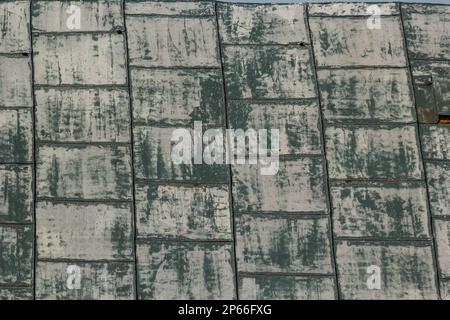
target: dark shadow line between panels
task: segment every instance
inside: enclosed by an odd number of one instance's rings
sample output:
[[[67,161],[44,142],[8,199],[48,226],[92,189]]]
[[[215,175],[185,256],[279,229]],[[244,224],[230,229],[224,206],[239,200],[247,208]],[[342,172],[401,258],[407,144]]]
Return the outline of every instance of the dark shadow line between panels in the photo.
[[[359,183],[363,184],[390,183],[394,184],[397,183],[397,184],[404,183],[424,183],[423,178],[419,178],[415,179],[411,178],[401,178],[397,179],[381,178],[376,178],[372,179],[368,178],[367,179],[355,178],[350,177],[348,178],[333,178],[329,179],[329,182],[333,184],[346,184],[350,185],[355,184],[359,184]]]
[[[196,181],[171,180],[161,180],[155,179],[139,178],[135,178],[135,183],[138,184],[149,184],[161,186],[165,186],[188,187],[220,187],[227,186],[230,184],[227,182],[212,182],[206,181],[207,182],[200,181],[196,182]]]
[[[369,120],[365,121],[345,119],[336,121],[337,120],[332,120],[332,121],[325,119],[325,124],[330,127],[340,128],[340,127],[344,128],[351,127],[359,128],[366,127],[383,127],[392,128],[402,126],[410,126],[416,123],[414,119],[403,122],[384,120]]]
[[[305,5],[304,17],[305,25],[307,29],[307,35],[311,44],[310,52],[311,56],[312,68],[314,69],[315,83],[315,90],[317,90],[317,94],[318,100],[321,132],[322,148],[324,163],[324,171],[326,187],[327,206],[329,211],[329,215],[328,219],[329,223],[329,232],[331,249],[330,249],[332,257],[331,258],[333,264],[336,293],[336,299],[340,301],[340,291],[335,244],[333,222],[333,213],[329,175],[328,163],[325,142],[326,138],[325,133],[325,124],[320,93],[318,77],[318,72],[316,64],[314,45],[312,37],[312,33],[309,22],[309,4]]]
[[[433,265],[435,273],[435,279],[438,299],[442,299],[441,294],[440,272],[439,267],[439,262],[437,252],[437,244],[435,236],[435,232],[433,224],[433,220],[430,202],[430,194],[429,192],[425,158],[423,151],[421,135],[421,129],[419,123],[419,113],[417,109],[416,98],[411,64],[409,58],[409,49],[405,31],[405,25],[403,15],[402,3],[399,4],[400,16],[401,34],[405,52],[405,57],[408,68],[408,84],[410,88],[417,120],[415,124],[417,141],[421,163],[422,163],[426,194],[427,196],[428,226],[432,239],[431,245],[432,249]]]
[[[33,166],[34,164],[34,162],[0,162],[0,166],[31,166],[29,165]]]
[[[167,18],[171,19],[172,18],[193,19],[212,19],[216,16],[214,15],[207,15],[195,14],[197,15],[192,14],[188,15],[178,14],[172,14],[174,15],[168,14],[155,14],[135,13],[126,13],[126,17],[135,18],[133,17],[140,18]]]
[[[17,110],[33,110],[33,106],[1,106],[0,104],[0,110],[16,111]]]
[[[428,59],[422,58],[411,58],[410,56],[409,60],[411,61],[418,62],[435,62],[450,63],[450,59],[448,57],[447,59],[443,58],[426,58]]]
[[[50,202],[56,204],[65,204],[63,203],[72,204],[111,204],[109,205],[118,204],[116,205],[124,204],[128,204],[132,203],[133,199],[125,199],[121,200],[115,199],[92,199],[70,198],[57,198],[41,196],[36,197],[36,202]]]
[[[2,57],[17,58],[21,58],[25,59],[29,57],[30,56],[30,52],[23,51],[25,52],[0,52],[0,56]],[[30,49],[31,51],[31,48]]]
[[[406,127],[411,126],[416,124],[416,121],[400,122],[384,122],[380,121],[374,122],[350,121],[332,122],[325,120],[324,119],[324,124],[330,127],[339,128],[347,128],[352,129],[372,127],[375,128],[391,128]]]
[[[423,159],[425,163],[442,163],[446,164],[444,163],[450,164],[450,159],[438,159],[430,158],[427,158]]]
[[[231,165],[228,165],[229,202],[230,210],[231,228],[233,239],[233,260],[234,264],[233,266],[234,272],[235,288],[236,300],[239,300],[239,294],[238,271],[237,258],[236,231],[234,209],[233,185],[232,174],[232,170]],[[225,128],[229,129],[228,112],[228,105],[226,83],[222,49],[220,33],[220,27],[218,13],[218,6],[217,1],[214,5],[215,19],[215,23],[217,39],[217,47],[221,73],[222,79],[222,92],[224,101],[225,113]]]
[[[346,236],[336,236],[333,238],[337,241],[354,242],[363,242],[382,243],[384,242],[392,244],[399,243],[415,243],[430,244],[432,240],[433,240],[431,236],[426,238],[421,238],[407,237],[403,238],[387,237],[370,237],[366,236],[362,237]]]
[[[67,141],[45,140],[41,140],[37,139],[37,143],[41,146],[48,147],[66,147],[70,148],[71,147],[75,148],[92,147],[130,147],[130,142],[120,142],[98,141]]]
[[[350,15],[346,14],[338,15],[315,14],[313,14],[308,17],[312,18],[325,19],[325,18],[330,19],[338,19],[342,18],[358,20],[366,20],[372,16],[368,14],[364,15]],[[400,13],[396,13],[392,14],[382,14],[376,16],[382,18],[399,17]],[[341,0],[343,1],[336,2],[339,3],[345,3],[345,0]],[[361,1],[364,3],[369,3],[366,1]],[[381,1],[379,4],[383,4]]]
[[[0,226],[12,228],[19,228],[30,227],[34,227],[34,223],[33,221],[29,222],[8,222],[0,221]]]
[[[97,30],[75,31],[47,31],[33,30],[32,33],[35,36],[56,36],[54,37],[63,36],[68,36],[89,35],[120,35],[120,31],[123,31],[120,29],[113,29],[109,30]]]
[[[310,43],[302,42],[279,43],[267,42],[262,42],[258,43],[254,42],[245,43],[241,42],[231,42],[229,43],[221,43],[222,48],[223,47],[253,47],[266,48],[270,47],[283,48],[294,48],[300,49],[309,50]]]
[[[194,239],[184,238],[176,237],[178,238],[170,237],[162,237],[144,236],[140,236],[137,238],[137,242],[142,243],[150,244],[159,243],[164,243],[187,244],[232,244],[234,240],[230,239]]]
[[[126,23],[125,4],[125,0],[121,0],[121,13],[123,17],[123,34],[127,73],[126,72],[127,79],[128,95],[129,103],[130,125],[130,135],[131,169],[132,193],[133,238],[134,272],[135,273],[134,280],[134,287],[135,300],[139,300],[139,292],[138,287],[139,283],[138,274],[137,241],[137,225],[136,204],[136,200],[135,171],[135,167],[134,142],[134,135],[133,133],[134,123],[132,93],[132,87],[130,67],[129,51],[128,42],[128,32]]]
[[[32,30],[33,20],[33,14],[32,10],[33,6],[33,0],[29,0],[29,11],[30,19],[28,27],[28,31],[30,35],[30,51],[31,73],[31,84],[33,107],[32,117],[33,137],[33,181],[33,206],[32,204],[34,226],[33,253],[33,299],[36,300],[36,286],[37,264],[37,260],[38,256],[37,251],[37,217],[36,213],[37,193],[37,177],[36,179],[37,171],[37,139],[36,116],[36,104],[37,106],[35,95],[35,80],[34,63],[33,34]]]
[[[50,258],[40,257],[42,258],[38,258],[38,262],[49,263],[84,263],[88,264],[92,263],[93,264],[98,263],[96,264],[105,263],[124,263],[129,264],[134,263],[134,259],[91,259],[69,258]]]
[[[265,98],[259,97],[261,98],[228,98],[228,101],[233,102],[240,102],[252,104],[289,104],[287,103],[294,104],[302,104],[313,103],[317,101],[317,97],[295,98]]]
[[[0,284],[0,289],[31,289],[32,292],[33,290],[33,285],[31,285],[20,283],[14,284],[16,283],[11,283],[13,284]]]
[[[295,220],[307,220],[329,218],[329,213],[325,211],[292,211],[288,212],[284,211],[234,211],[235,217],[243,218],[244,217],[252,217],[271,218],[275,219],[279,218]]]
[[[379,70],[400,69],[406,69],[409,67],[406,65],[328,65],[326,66],[316,66],[316,70],[319,71],[324,71],[343,70]]]
[[[433,217],[434,220],[439,220],[450,221],[450,215],[436,215],[434,216]]]
[[[71,90],[78,90],[82,89],[87,90],[91,89],[94,90],[98,89],[119,90],[127,90],[129,85],[125,84],[34,84],[35,89],[38,90],[48,90],[53,89],[58,91]]]
[[[150,66],[136,65],[130,64],[128,69],[135,70],[149,70],[162,71],[166,70],[183,71],[196,70],[205,71],[221,71],[221,68],[218,66]]]
[[[237,275],[240,277],[297,277],[320,278],[332,278],[335,276],[334,273],[319,273],[297,272],[278,272],[256,271],[242,271]]]
[[[194,124],[195,123],[189,122],[174,124],[170,124],[154,121],[134,121],[134,128],[147,128],[168,129],[192,129]],[[224,125],[222,123],[208,124],[202,122],[202,129],[206,130],[209,129],[216,129]]]

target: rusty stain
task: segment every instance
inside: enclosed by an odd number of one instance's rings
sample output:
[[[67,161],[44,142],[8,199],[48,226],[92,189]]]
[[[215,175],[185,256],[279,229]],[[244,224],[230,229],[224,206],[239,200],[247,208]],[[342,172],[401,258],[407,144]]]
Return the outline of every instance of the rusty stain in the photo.
[[[450,116],[445,116],[439,115],[439,124],[450,124]]]

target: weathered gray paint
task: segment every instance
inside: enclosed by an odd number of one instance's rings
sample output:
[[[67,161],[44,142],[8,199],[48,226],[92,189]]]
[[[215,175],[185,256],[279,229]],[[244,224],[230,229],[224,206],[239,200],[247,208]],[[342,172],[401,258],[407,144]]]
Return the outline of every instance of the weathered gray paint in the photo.
[[[319,110],[319,105],[315,102],[284,103],[276,102],[268,102],[252,103],[241,101],[230,101],[228,104],[228,119],[230,128],[247,130],[252,129],[256,130],[265,129],[270,140],[271,130],[275,129],[279,130],[279,155],[300,154],[311,154],[315,155],[320,154],[322,150],[321,146]]]
[[[59,146],[40,146],[38,150],[37,161],[37,195],[41,197],[61,198],[94,199],[131,199],[131,166],[130,151],[128,147],[124,146],[69,146],[65,147]]]
[[[3,150],[0,154],[0,162],[12,163],[14,162],[19,163],[32,162],[33,154],[32,110],[28,109],[6,109],[4,110],[0,110],[0,150]]]
[[[424,183],[396,183],[390,184],[382,183],[341,184],[331,186],[331,195],[333,207],[334,236],[351,237],[396,238],[429,238],[428,222],[427,195]]]
[[[374,122],[378,121],[389,122],[404,122],[406,123],[415,121],[415,111],[412,98],[412,94],[406,69],[360,69],[354,70],[341,69],[337,70],[318,70],[319,87],[323,111],[325,119],[330,122],[349,121],[359,121]]]
[[[329,228],[328,219],[322,217],[312,218],[287,217],[246,215],[239,215],[236,219],[236,252],[238,270],[244,272],[281,272],[285,273],[294,272],[316,274],[332,273],[331,251],[331,243],[329,237]]]
[[[418,144],[416,137],[416,131],[414,126],[386,126],[378,125],[369,127],[365,126],[346,127],[328,126],[326,130],[326,144],[330,178],[341,179],[421,179],[423,175],[422,163],[420,159]]]
[[[214,3],[213,1],[159,1],[133,2],[127,1],[125,4],[125,10],[127,15],[151,15],[184,16],[211,16],[215,14]]]
[[[440,285],[441,299],[444,300],[450,300],[450,281],[445,279],[441,279],[440,281]]]
[[[315,50],[316,59],[318,67],[341,66],[406,66],[406,62],[405,51],[402,39],[401,26],[401,22],[399,16],[389,16],[380,18],[383,27],[379,29],[369,29],[367,26],[367,17],[355,18],[332,16],[334,17],[310,17],[311,34]]]
[[[32,287],[27,288],[23,288],[17,287],[15,288],[0,288],[0,300],[32,300],[33,298],[33,291]]]
[[[255,47],[249,46],[233,46],[224,46],[223,56],[225,77],[225,84],[227,93],[231,99],[243,98],[263,99],[268,98],[278,99],[289,98],[293,99],[298,98],[312,98],[316,96],[314,88],[314,76],[311,57],[308,49],[296,46],[259,46]]]
[[[360,242],[338,241],[336,249],[337,265],[338,269],[341,298],[346,299],[437,299],[437,293],[432,260],[432,249],[430,245],[410,243],[412,244]],[[381,290],[370,290],[367,285],[367,279],[371,276],[367,272],[367,267],[374,265],[380,267],[381,277]]]
[[[36,108],[36,133],[39,140],[61,142],[130,142],[129,99],[127,90],[111,89],[51,89],[41,89],[35,90]]]
[[[136,199],[137,233],[138,237],[150,237],[175,238],[199,240],[204,239],[232,240],[231,233],[231,223],[229,201],[228,186],[187,186],[143,184],[137,184],[136,189]]]
[[[412,61],[411,64],[415,88],[418,112],[420,116],[419,121],[426,123],[437,123],[437,115],[450,115],[450,80],[448,76],[450,72],[450,61],[435,62],[423,61]]]
[[[339,182],[333,180],[330,188],[334,231],[335,237],[344,237],[349,241],[337,241],[336,255],[338,284],[341,299],[432,299],[438,297],[435,279],[436,273],[430,240],[426,246],[408,240],[428,239],[433,235],[429,220],[427,188],[424,179],[427,173],[430,197],[435,199],[431,206],[445,211],[448,205],[442,202],[442,178],[432,180],[435,186],[431,185],[428,164],[425,173],[421,155],[442,158],[446,144],[439,145],[439,140],[431,141],[430,136],[437,137],[439,129],[434,132],[423,126],[421,142],[415,126],[398,124],[416,122],[413,94],[417,105],[419,121],[437,122],[437,112],[446,108],[448,85],[444,76],[447,72],[446,63],[410,62],[414,77],[411,83],[406,56],[402,23],[404,18],[409,53],[422,49],[439,52],[440,41],[444,41],[445,7],[435,9],[441,13],[433,17],[418,18],[418,24],[406,14],[400,15],[400,7],[421,7],[421,5],[375,4],[379,8],[381,29],[370,29],[367,24],[372,15],[368,4],[358,3],[309,4],[310,23],[318,72],[319,88],[325,120],[325,141],[329,178],[344,180]],[[381,267],[382,285],[381,290],[369,290],[366,284],[367,277],[366,268],[372,264]],[[409,239],[400,243],[391,239]],[[404,180],[422,180],[415,182],[400,182]],[[372,241],[357,242],[362,238]],[[410,53],[409,59],[417,58]],[[386,241],[374,243],[375,239]],[[433,20],[435,25],[427,26]],[[436,239],[439,245],[443,240]]]
[[[141,299],[183,299],[255,298],[260,299],[437,298],[436,275],[442,298],[449,298],[448,271],[449,230],[448,126],[437,121],[448,112],[449,100],[449,12],[447,6],[381,4],[381,30],[367,28],[369,3],[289,4],[282,5],[216,4],[212,1],[123,1],[110,1],[37,1],[29,14],[29,1],[9,1],[0,3],[0,156],[0,299],[31,299],[35,290],[37,299],[134,299],[136,288]],[[170,135],[176,127],[191,129],[194,120],[214,128],[280,128],[281,168],[275,176],[261,176],[257,167],[233,166],[230,176],[228,166],[191,165],[174,167],[170,159]],[[382,290],[367,290],[367,262],[382,266]],[[81,6],[81,30],[69,30],[66,25],[67,9],[71,3]],[[81,266],[82,290],[71,290],[66,286],[68,265]],[[37,250],[36,289],[33,285],[33,205],[37,205]],[[37,202],[34,198],[34,157],[37,161]],[[417,133],[413,91],[421,124]],[[33,29],[33,61],[29,56]],[[407,66],[405,39],[410,52]],[[334,257],[332,241],[338,246]],[[135,234],[138,249],[135,257]]]
[[[129,53],[130,65],[136,66],[153,67],[165,67],[169,66],[188,67],[219,67],[217,44],[217,32],[215,26],[215,19],[212,17],[190,18],[192,17],[154,17],[128,16],[126,21],[128,33]]]
[[[246,300],[331,300],[335,299],[335,293],[334,289],[335,285],[334,281],[332,277],[304,277],[298,276],[257,275],[253,276],[241,276],[239,283],[240,285],[239,290],[240,298]]]
[[[380,15],[398,15],[400,12],[397,3],[359,3],[355,3],[313,3],[309,5],[309,16],[352,16],[356,17],[361,16],[368,16],[372,15],[368,12],[368,8],[373,5],[376,5],[379,9]]]
[[[279,166],[279,171],[274,175],[262,176],[258,165],[236,165],[232,167],[233,175],[233,191],[235,211],[240,212],[259,212],[263,211],[296,212],[308,212],[323,213],[327,211],[323,161],[319,158],[303,158],[296,160],[280,161]]]
[[[189,125],[193,127],[193,121],[202,121],[204,125],[222,127],[225,120],[225,110],[223,98],[222,77],[219,70],[174,70],[152,69],[133,69],[131,73],[133,106],[133,113],[134,121],[141,123],[160,125],[183,126]]]
[[[100,0],[96,1],[79,2],[57,1],[32,1],[33,29],[34,32],[76,32],[99,31],[109,31],[123,29],[123,18],[121,14],[121,0]],[[69,29],[66,22],[70,15],[66,12],[71,5],[77,5],[80,9],[80,29]]]
[[[0,53],[17,53],[30,52],[31,47],[29,30],[28,29],[30,19],[29,12],[29,1],[16,1],[14,2],[6,2],[0,3],[0,23],[1,27],[0,38]]]
[[[38,202],[36,210],[37,250],[38,258],[100,260],[104,259],[115,260],[132,259],[133,249],[132,233],[133,231],[131,204],[72,204],[66,203],[54,204],[50,202]]]
[[[34,167],[32,163],[34,158],[33,133],[32,66],[30,57],[31,47],[30,22],[30,1],[1,1],[0,6],[0,198],[0,300],[28,300],[33,298],[34,241],[33,218],[34,199],[33,195],[34,175]]]
[[[224,165],[189,164],[175,165],[170,158],[172,132],[178,128],[185,128],[191,131],[194,121],[202,121],[203,125],[219,129],[225,127],[225,109],[214,2],[154,2],[126,3],[126,19],[131,70],[131,83],[134,125],[133,129],[137,236],[138,298],[143,299],[231,299],[236,297],[234,278],[234,252],[232,242],[228,168]],[[210,181],[223,184],[209,185]]]
[[[438,263],[440,271],[440,275],[443,277],[448,277],[450,274],[450,221],[442,219],[433,219],[437,245]]]
[[[328,213],[325,161],[323,153],[323,141],[318,94],[315,83],[316,79],[304,5],[298,4],[276,5],[218,4],[218,17],[227,99],[228,127],[246,129],[275,129],[280,130],[279,155],[289,158],[281,161],[279,170],[275,175],[262,176],[257,165],[232,165],[232,183],[236,238],[236,254],[238,274],[239,299],[335,299],[335,284],[332,278],[316,278],[314,274],[333,273],[330,220],[324,215]],[[305,273],[304,277],[288,276],[293,272]],[[253,275],[254,271],[265,274]]]
[[[172,146],[171,139],[173,131],[178,128],[150,127],[135,127],[134,132],[134,137],[135,141],[134,148],[135,155],[134,160],[136,178],[166,180],[209,182],[227,183],[228,171],[225,164],[221,165],[217,164],[212,165],[202,164],[185,164],[172,164],[171,153]],[[190,129],[193,127],[188,127],[185,129]]]
[[[11,107],[32,107],[32,97],[31,74],[31,62],[29,58],[17,56],[0,56],[0,106]]]
[[[223,43],[230,44],[238,44],[242,43],[253,44],[267,44],[271,43],[282,44],[306,43],[309,42],[306,25],[304,19],[304,6],[301,4],[286,4],[274,6],[264,5],[230,4],[232,3],[218,3],[218,14],[221,32],[221,39]]]
[[[60,1],[34,1],[32,7],[35,91],[36,161],[36,192],[38,199],[36,206],[36,299],[135,299],[134,222],[132,207],[132,150],[130,93],[127,86],[127,67],[122,0],[104,1],[100,0],[77,3]],[[79,5],[81,12],[81,30],[69,30],[65,22],[69,15],[66,11],[71,4]],[[81,289],[70,289],[67,285],[68,275],[67,268],[70,264],[81,268]]]
[[[449,174],[450,166],[450,162],[428,162],[426,165],[427,176],[427,180],[429,192],[429,199],[431,211],[432,214],[437,216],[440,215],[450,215],[450,178]]]
[[[31,226],[3,225],[0,228],[0,284],[12,286],[15,285],[32,285],[33,263],[33,231]]]
[[[420,130],[421,128],[422,151],[424,156],[426,159],[445,160],[450,160],[450,126],[440,125],[421,125]]]
[[[132,263],[114,262],[110,262],[106,263],[102,262],[89,263],[81,262],[38,262],[36,273],[36,299],[43,300],[127,300],[134,299],[133,265]],[[75,265],[79,267],[81,271],[81,289],[69,289],[67,286],[67,269],[69,265]]]
[[[404,4],[402,7],[403,18],[405,29],[405,34],[408,45],[408,50],[409,54],[412,59],[450,59],[450,36],[448,32],[450,28],[450,7],[446,6],[436,6],[425,4]]]
[[[33,216],[32,210],[33,206],[33,188],[32,165],[0,165],[0,222],[3,223],[7,222],[14,223],[23,223],[32,222]]]
[[[113,34],[66,34],[62,35],[42,34],[33,36],[33,45],[34,73],[36,84],[47,85],[126,85],[125,50],[123,35]]]
[[[199,243],[161,243],[157,242],[149,244],[144,243],[137,246],[139,284],[138,291],[140,299],[170,300],[177,299],[205,299],[209,300],[222,299],[233,299],[235,295],[233,276],[231,250],[231,244]]]

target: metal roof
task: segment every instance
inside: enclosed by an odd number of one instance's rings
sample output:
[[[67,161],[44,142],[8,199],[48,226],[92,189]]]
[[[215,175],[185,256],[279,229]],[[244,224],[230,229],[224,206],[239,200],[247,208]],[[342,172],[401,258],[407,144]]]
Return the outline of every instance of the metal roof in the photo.
[[[450,297],[450,52],[450,6],[400,3],[237,4],[208,1],[98,1],[83,1],[73,8],[75,1],[2,1],[0,10],[0,299],[446,299]],[[171,135],[176,128],[192,129],[196,120],[206,128],[276,129],[280,130],[279,169],[275,175],[261,175],[258,165],[174,164],[171,159]],[[74,268],[81,273],[80,288],[73,288],[68,282]],[[374,289],[368,282],[375,267],[380,274],[380,286]]]

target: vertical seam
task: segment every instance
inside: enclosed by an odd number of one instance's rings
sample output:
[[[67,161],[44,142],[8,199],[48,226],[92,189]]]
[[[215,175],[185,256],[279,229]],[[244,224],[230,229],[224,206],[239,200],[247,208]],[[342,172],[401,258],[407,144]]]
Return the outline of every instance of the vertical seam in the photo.
[[[232,171],[231,164],[228,164],[228,176],[229,182],[228,182],[230,214],[231,224],[231,231],[233,239],[233,264],[235,283],[235,289],[236,299],[239,300],[239,288],[237,260],[236,239],[235,217],[234,208],[234,204],[232,178]],[[226,88],[223,57],[223,53],[221,43],[220,32],[219,27],[218,6],[218,2],[215,2],[214,5],[216,25],[217,41],[218,51],[220,66],[220,70],[222,78],[222,88],[224,104],[225,112],[225,128],[228,129],[229,128],[228,115],[228,109],[227,92]],[[228,142],[225,147],[229,148]]]
[[[310,46],[311,61],[314,72],[315,81],[315,87],[319,109],[320,126],[321,134],[322,152],[324,165],[324,178],[326,186],[328,213],[329,228],[330,230],[331,258],[333,266],[336,292],[336,298],[340,301],[340,291],[337,267],[336,252],[334,236],[333,219],[333,212],[331,198],[331,194],[328,170],[328,164],[325,143],[326,145],[325,130],[325,123],[323,115],[322,104],[320,93],[317,69],[316,67],[315,54],[311,31],[309,21],[309,3],[305,3],[304,6],[305,11],[304,15]]]
[[[29,24],[28,28],[30,37],[30,55],[31,75],[32,105],[32,115],[33,145],[32,183],[33,185],[32,189],[33,195],[32,213],[33,215],[33,264],[33,299],[36,300],[36,281],[37,259],[37,221],[36,216],[37,196],[37,180],[36,178],[37,174],[36,170],[37,166],[36,160],[37,156],[36,148],[37,150],[36,123],[36,110],[35,87],[34,60],[33,41],[33,29],[32,25],[33,15],[32,9],[33,5],[33,0],[30,0],[29,5],[29,11],[30,17]]]
[[[435,237],[435,233],[433,225],[433,220],[430,202],[428,183],[426,168],[426,161],[423,155],[421,130],[419,122],[419,116],[416,103],[415,95],[415,91],[413,82],[412,69],[410,62],[408,44],[406,39],[406,35],[404,27],[403,10],[402,5],[403,4],[399,3],[400,20],[403,44],[405,49],[405,58],[407,66],[408,80],[409,85],[411,89],[413,104],[415,112],[416,118],[415,124],[417,141],[419,152],[420,160],[422,164],[423,170],[426,193],[426,204],[428,213],[428,217],[427,221],[429,230],[433,241],[431,245],[432,249],[432,255],[433,263],[435,274],[435,278],[437,294],[438,298],[441,299],[440,280],[440,271],[438,265],[437,246]]]
[[[129,131],[130,137],[131,166],[131,176],[132,196],[132,200],[131,204],[132,210],[133,249],[134,259],[134,288],[135,300],[139,300],[138,291],[138,282],[137,249],[137,229],[136,206],[135,186],[134,153],[134,124],[132,98],[132,89],[129,58],[128,39],[126,21],[126,7],[125,0],[121,0],[121,13],[123,17],[123,33],[125,54],[127,73],[126,72],[127,79],[128,93],[130,121],[130,127]]]

